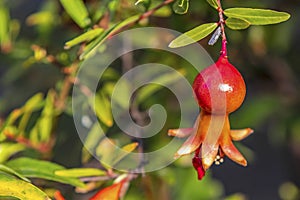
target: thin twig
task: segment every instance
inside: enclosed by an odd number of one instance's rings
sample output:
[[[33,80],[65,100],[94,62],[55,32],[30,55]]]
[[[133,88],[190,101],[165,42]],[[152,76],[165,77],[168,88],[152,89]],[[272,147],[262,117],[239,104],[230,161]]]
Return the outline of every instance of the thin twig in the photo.
[[[224,26],[225,22],[223,14],[223,8],[222,10],[221,0],[217,0],[218,6],[219,20],[219,24],[221,28],[222,39],[222,43],[221,52],[220,51],[221,56],[227,57],[227,41],[226,37],[225,30]]]

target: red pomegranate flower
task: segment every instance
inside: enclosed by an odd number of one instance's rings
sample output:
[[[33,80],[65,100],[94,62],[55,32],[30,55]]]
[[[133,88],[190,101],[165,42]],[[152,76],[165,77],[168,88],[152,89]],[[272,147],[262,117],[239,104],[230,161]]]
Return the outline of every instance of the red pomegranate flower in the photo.
[[[234,145],[232,140],[237,141],[241,140],[253,132],[253,130],[249,128],[238,130],[231,130],[228,115],[240,107],[245,97],[246,91],[246,87],[243,78],[236,68],[228,61],[227,56],[221,55],[217,62],[200,72],[194,81],[193,88],[195,97],[201,109],[201,111],[197,119],[193,128],[175,129],[169,130],[168,134],[172,136],[182,137],[189,136],[180,149],[176,153],[175,158],[195,152],[195,155],[193,159],[193,167],[197,170],[199,180],[205,175],[205,171],[214,163],[218,165],[223,162],[224,155],[228,156],[230,159],[243,166],[247,166],[247,161]]]

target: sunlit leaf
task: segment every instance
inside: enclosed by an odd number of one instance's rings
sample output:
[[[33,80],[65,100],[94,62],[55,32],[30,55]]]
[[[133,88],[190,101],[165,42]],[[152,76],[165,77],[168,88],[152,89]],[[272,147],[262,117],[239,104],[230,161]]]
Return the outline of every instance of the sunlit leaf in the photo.
[[[9,126],[13,124],[23,113],[24,112],[23,109],[16,109],[12,111],[9,115],[5,123],[5,126]]]
[[[207,0],[207,1],[213,8],[218,9],[218,5],[217,0]]]
[[[0,171],[13,175],[27,182],[31,182],[31,181],[19,173],[12,169],[4,165],[0,164]]]
[[[214,31],[217,28],[218,24],[216,23],[206,23],[208,24],[203,24],[187,32],[186,32],[173,40],[169,45],[170,48],[175,48],[185,46],[196,42],[204,38]]]
[[[95,28],[97,29],[93,29],[86,32],[65,43],[64,49],[68,49],[74,46],[83,42],[88,42],[94,39],[100,35],[104,30],[101,28]]]
[[[0,196],[9,196],[18,198],[22,200],[51,200],[46,194],[35,186],[30,183],[27,182],[16,178],[7,174],[3,173],[0,172]]]
[[[27,101],[23,107],[24,111],[23,115],[20,120],[18,127],[19,130],[21,134],[24,134],[25,130],[28,124],[28,122],[32,114],[32,112],[36,110],[37,109],[39,109],[43,100],[43,94],[41,93],[39,93],[33,96],[28,100]]]
[[[31,26],[38,25],[43,25],[48,23],[48,24],[54,21],[54,18],[53,13],[52,13],[48,11],[40,11],[42,12],[35,13],[31,15],[26,19],[26,23]]]
[[[247,21],[242,19],[235,18],[229,17],[231,18],[226,19],[225,24],[231,29],[236,30],[240,30],[248,28],[250,25],[251,24]]]
[[[24,157],[25,158],[18,158],[7,162],[5,165],[11,168],[26,177],[31,178],[39,178],[54,181],[63,183],[68,184],[79,187],[84,187],[85,185],[79,179],[70,177],[64,177],[56,175],[55,176],[55,171],[60,170],[66,170],[63,166],[53,163],[47,161],[43,161]]]
[[[106,31],[104,32],[88,46],[80,56],[80,60],[85,59],[94,54],[100,45],[104,44],[103,43],[109,36],[115,34],[113,33],[128,25],[135,22],[139,19],[140,16],[139,15],[135,15],[135,16],[130,17],[117,24],[116,24]]]
[[[66,11],[75,22],[82,28],[83,28],[90,24],[91,22],[90,18],[87,16],[89,15],[87,9],[84,4],[83,0],[59,0]]]
[[[189,6],[189,0],[176,0],[174,4],[173,5],[173,9],[175,13],[179,14],[183,14],[187,13]]]
[[[106,174],[106,172],[102,170],[94,168],[72,168],[74,169],[59,170],[55,171],[55,175],[66,177],[76,177],[74,178],[82,177],[97,176],[101,176]]]
[[[289,14],[285,12],[280,12],[272,10],[266,9],[243,8],[242,8],[231,8],[224,10],[224,14],[228,17],[240,19],[247,21],[252,25],[263,25],[274,24],[286,21],[290,18],[290,14]]]
[[[111,106],[109,98],[101,91],[94,96],[95,97],[90,99],[90,103],[95,112],[97,116],[103,123],[109,127],[111,127],[113,124],[113,120],[111,110]]]
[[[0,143],[0,163],[2,163],[9,159],[11,156],[17,153],[26,149],[26,148],[23,144],[17,143],[12,143],[6,142],[4,143]]]
[[[6,126],[2,129],[4,130],[1,130],[0,141],[4,141],[6,138],[10,138],[10,137],[14,138],[15,136],[19,134],[19,131],[17,127],[16,126],[8,125],[10,126]]]
[[[103,189],[102,189],[98,192],[92,197],[91,196],[90,200],[117,200],[119,199],[119,195],[123,184],[123,182],[119,182],[112,185]]]
[[[138,144],[139,143],[135,142],[130,144],[124,146],[124,147],[121,148],[121,151],[118,151],[113,160],[113,166],[123,159],[124,158],[130,153],[136,149],[138,145]]]
[[[47,96],[45,100],[45,104],[40,117],[33,128],[32,129],[30,133],[30,138],[32,142],[45,142],[49,141],[51,135],[53,123],[53,121],[55,114],[55,105],[54,107],[55,99],[55,92],[52,90],[50,90],[47,95]]]
[[[10,32],[9,28],[10,20],[9,12],[7,8],[7,7],[0,5],[0,46],[3,51],[9,50],[10,46]],[[6,49],[7,48],[9,49]]]
[[[23,108],[24,110],[24,112],[33,111],[34,111],[40,108],[41,106],[41,104],[43,99],[43,95],[42,93],[38,93],[36,94],[26,101],[26,102]]]

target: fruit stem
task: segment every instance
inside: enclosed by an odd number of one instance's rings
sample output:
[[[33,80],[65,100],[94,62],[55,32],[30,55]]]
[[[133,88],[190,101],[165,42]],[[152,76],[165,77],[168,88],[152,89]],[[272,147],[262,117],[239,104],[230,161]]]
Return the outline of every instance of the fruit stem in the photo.
[[[224,26],[225,22],[223,14],[223,10],[221,4],[221,0],[217,0],[218,6],[218,10],[217,8],[219,15],[219,24],[221,28],[222,40],[222,45],[220,53],[220,56],[228,58],[227,57],[227,41],[225,33],[225,29]]]

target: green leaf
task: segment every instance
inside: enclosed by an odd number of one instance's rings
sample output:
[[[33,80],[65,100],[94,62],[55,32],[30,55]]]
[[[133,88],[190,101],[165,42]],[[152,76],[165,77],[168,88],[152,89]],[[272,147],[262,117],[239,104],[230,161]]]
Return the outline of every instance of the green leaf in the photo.
[[[204,38],[214,31],[217,28],[218,24],[216,23],[205,23],[207,24],[203,24],[187,32],[186,32],[173,40],[169,45],[170,48],[176,48],[188,45],[196,42]]]
[[[63,166],[53,163],[47,161],[43,161],[29,158],[22,157],[24,158],[20,158],[12,160],[4,164],[7,166],[11,168],[26,177],[31,178],[39,178],[63,183],[72,185],[78,187],[83,187],[86,185],[78,179],[76,178],[68,177],[64,177],[56,175],[55,176],[55,171],[59,170],[63,170],[65,169]]]
[[[108,37],[114,34],[114,32],[116,32],[122,28],[132,23],[136,22],[139,18],[141,16],[137,15],[135,15],[133,16],[128,18],[117,24],[116,24],[106,31],[104,32],[88,46],[80,56],[80,60],[86,59],[87,58],[94,54],[98,48],[99,47],[103,44]]]
[[[41,93],[37,93],[28,100],[27,101],[23,107],[22,109],[24,109],[24,113],[20,120],[18,127],[19,130],[21,134],[24,134],[26,128],[28,124],[28,123],[33,111],[40,108],[41,104],[41,103],[43,100],[43,94]]]
[[[105,136],[104,132],[106,131],[106,127],[105,126],[101,127],[100,126],[98,123],[95,123],[90,130],[90,131],[87,136],[84,142],[84,147],[82,150],[82,162],[85,163],[89,160],[91,155],[90,155],[89,151],[92,152],[95,150],[100,140]]]
[[[135,4],[137,6],[138,5],[142,5],[143,6],[145,11],[147,11],[149,8],[151,4],[151,0],[137,0]]]
[[[31,181],[25,177],[14,170],[4,165],[0,164],[0,171],[13,175],[25,181],[30,183]]]
[[[138,145],[138,143],[136,142],[123,146],[120,150],[119,148],[114,142],[114,141],[107,138],[106,138],[102,140],[96,150],[96,154],[100,159],[101,163],[105,168],[109,169],[113,167],[130,153],[135,150]]]
[[[94,168],[72,168],[74,169],[59,170],[55,171],[55,175],[66,177],[72,177],[76,178],[81,177],[98,176],[102,176],[106,174],[106,172],[102,170]]]
[[[123,146],[121,151],[117,151],[113,160],[113,164],[112,165],[114,166],[124,158],[130,153],[136,149],[138,145],[138,144],[139,143],[136,142]]]
[[[74,46],[83,42],[88,42],[94,39],[100,35],[104,30],[101,28],[95,28],[97,29],[93,29],[86,32],[65,43],[64,49],[69,49]]]
[[[126,80],[128,79],[121,79],[123,80],[118,80],[120,81],[117,86],[118,87],[113,86],[113,88],[111,84],[106,84],[103,89],[108,90],[109,90],[112,92],[108,95],[111,96],[111,101],[118,104],[120,106],[125,109],[129,109],[130,103],[131,88],[130,83]]]
[[[7,7],[0,5],[0,47],[4,49],[7,45],[10,45],[10,32],[9,28],[10,20],[9,12],[7,8]]]
[[[40,108],[41,106],[41,104],[43,100],[43,95],[42,93],[38,93],[36,94],[26,101],[25,105],[23,106],[24,112],[32,112]]]
[[[75,22],[82,28],[83,28],[89,25],[91,22],[90,18],[87,16],[89,15],[87,9],[84,4],[83,0],[59,0],[66,11]]]
[[[114,166],[111,166],[113,157],[114,157],[115,153],[115,151],[116,145],[114,140],[111,140],[106,137],[103,140],[102,139],[96,149],[96,154],[98,158],[99,158],[102,165],[107,169],[110,169]]]
[[[287,20],[290,18],[290,14],[289,14],[285,12],[280,12],[272,10],[266,9],[243,8],[230,8],[225,10],[224,9],[224,14],[228,17],[240,19],[248,21],[251,25],[263,25],[274,24],[282,22]]]
[[[217,0],[207,0],[207,1],[213,8],[218,9],[218,5]]]
[[[139,104],[143,102],[148,98],[165,86],[169,85],[173,83],[176,83],[182,76],[179,75],[178,72],[173,72],[175,73],[165,73],[159,76],[152,81],[154,83],[160,83],[158,84],[151,84],[144,86],[137,92],[136,99],[137,103]],[[183,76],[185,73],[185,71],[183,70],[179,70]]]
[[[9,115],[6,121],[4,127],[3,125],[3,129],[5,126],[9,126],[13,124],[14,124],[15,121],[22,115],[24,111],[21,109],[16,109],[12,111]]]
[[[17,143],[11,143],[5,142],[7,143],[0,143],[0,163],[2,163],[6,161],[13,155],[17,153],[26,149],[26,148],[23,144]]]
[[[52,130],[53,122],[55,115],[56,117],[54,102],[55,104],[55,93],[53,90],[49,90],[49,91],[45,100],[45,105],[42,112],[40,117],[37,121],[35,125],[30,132],[30,140],[35,143],[35,142],[39,143],[40,142],[48,142],[50,138]]]
[[[9,196],[18,198],[22,200],[51,200],[46,194],[35,186],[30,183],[27,182],[19,179],[17,179],[14,177],[4,173],[0,173],[0,196]]]
[[[187,13],[189,6],[189,0],[177,0],[173,5],[173,9],[175,13],[179,14],[183,14]]]
[[[106,126],[111,127],[113,124],[113,120],[111,110],[111,106],[110,99],[101,91],[99,92],[93,97],[95,98],[90,98],[90,102],[91,106],[94,110],[97,116]]]
[[[231,18],[231,17],[227,19],[226,19],[225,23],[230,29],[237,30],[247,29],[250,25],[251,24],[247,21],[242,19],[235,18]]]

